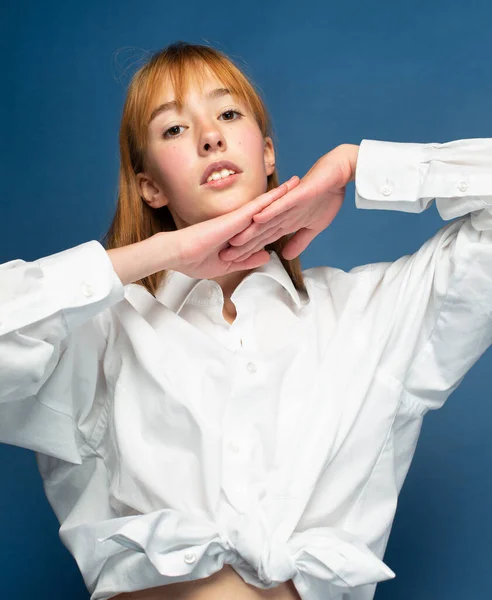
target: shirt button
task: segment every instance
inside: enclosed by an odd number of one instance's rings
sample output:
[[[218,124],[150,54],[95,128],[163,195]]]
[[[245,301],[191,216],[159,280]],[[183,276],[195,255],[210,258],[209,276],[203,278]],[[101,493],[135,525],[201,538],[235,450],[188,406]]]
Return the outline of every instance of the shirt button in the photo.
[[[392,193],[392,189],[391,186],[387,185],[384,185],[381,190],[383,195],[387,196],[391,194]]]
[[[459,190],[463,192],[467,190],[469,186],[468,182],[466,181],[461,181],[458,185]]]
[[[184,554],[184,561],[189,564],[191,564],[195,562],[196,560],[196,554],[192,552],[191,552]]]
[[[253,362],[249,362],[247,366],[248,369],[250,373],[254,373],[257,371],[257,367],[255,363]]]
[[[92,287],[88,284],[87,283],[83,283],[81,287],[82,291],[82,292],[86,297],[90,297],[94,294],[93,293]]]

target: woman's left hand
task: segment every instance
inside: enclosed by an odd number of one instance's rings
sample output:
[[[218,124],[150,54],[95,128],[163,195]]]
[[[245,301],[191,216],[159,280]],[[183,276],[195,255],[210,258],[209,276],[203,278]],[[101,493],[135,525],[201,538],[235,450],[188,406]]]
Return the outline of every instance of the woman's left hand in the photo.
[[[249,256],[285,235],[295,232],[284,248],[282,254],[285,259],[291,260],[298,256],[320,232],[330,225],[340,209],[344,199],[347,183],[355,178],[355,171],[359,146],[350,144],[342,144],[320,158],[293,189],[258,213],[253,216],[253,222],[243,231],[229,240],[232,247],[224,249],[219,255],[222,260],[229,261],[244,260]]]

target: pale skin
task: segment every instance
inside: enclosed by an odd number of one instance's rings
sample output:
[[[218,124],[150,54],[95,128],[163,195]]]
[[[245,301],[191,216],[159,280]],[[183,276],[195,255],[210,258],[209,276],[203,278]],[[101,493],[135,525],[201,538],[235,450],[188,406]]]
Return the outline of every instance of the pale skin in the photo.
[[[208,99],[209,92],[224,86],[210,72],[201,90],[196,84],[190,84],[181,113],[174,108],[160,114],[148,125],[147,170],[137,175],[137,181],[142,199],[154,208],[168,206],[178,230],[236,210],[264,194],[267,188],[267,177],[275,170],[275,153],[272,138],[263,138],[254,117],[243,104],[230,94]],[[346,184],[354,179],[359,146],[350,144],[342,144],[320,158],[301,180],[296,176],[278,188],[279,192],[267,206],[253,215],[250,225],[229,240],[230,247],[221,251],[219,257],[226,262],[243,260],[286,234],[296,232],[283,250],[283,258],[292,259],[299,255],[319,233],[333,221],[343,202]],[[236,183],[223,189],[211,189],[201,185],[202,174],[210,163],[224,159],[234,162],[242,170]],[[234,290],[252,269],[231,272],[212,279],[221,286],[224,296],[224,318],[231,324],[237,314],[230,298]],[[175,99],[171,88],[163,86],[156,105]]]

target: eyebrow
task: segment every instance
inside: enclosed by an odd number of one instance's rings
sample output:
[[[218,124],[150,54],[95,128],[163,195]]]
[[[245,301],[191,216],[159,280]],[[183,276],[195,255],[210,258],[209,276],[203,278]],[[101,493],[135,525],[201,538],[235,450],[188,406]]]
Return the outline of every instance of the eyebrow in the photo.
[[[177,108],[177,102],[174,100],[162,104],[155,108],[152,112],[149,120],[149,124],[159,115],[166,111],[172,110]],[[232,95],[231,90],[227,88],[217,88],[208,93],[207,97],[210,99],[214,99],[228,95]]]

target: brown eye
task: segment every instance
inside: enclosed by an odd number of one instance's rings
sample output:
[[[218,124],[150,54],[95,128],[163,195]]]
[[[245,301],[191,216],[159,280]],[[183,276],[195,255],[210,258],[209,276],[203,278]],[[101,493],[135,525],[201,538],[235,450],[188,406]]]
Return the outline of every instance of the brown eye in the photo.
[[[242,114],[238,111],[234,110],[230,109],[232,110],[228,110],[222,113],[221,116],[231,114],[236,114],[240,116],[242,116]],[[225,119],[228,120],[236,120],[234,119]]]
[[[172,135],[168,136],[169,132],[178,129],[178,131],[181,126],[173,126],[164,132],[163,137],[176,137],[176,135]],[[179,134],[179,130],[177,133]]]

